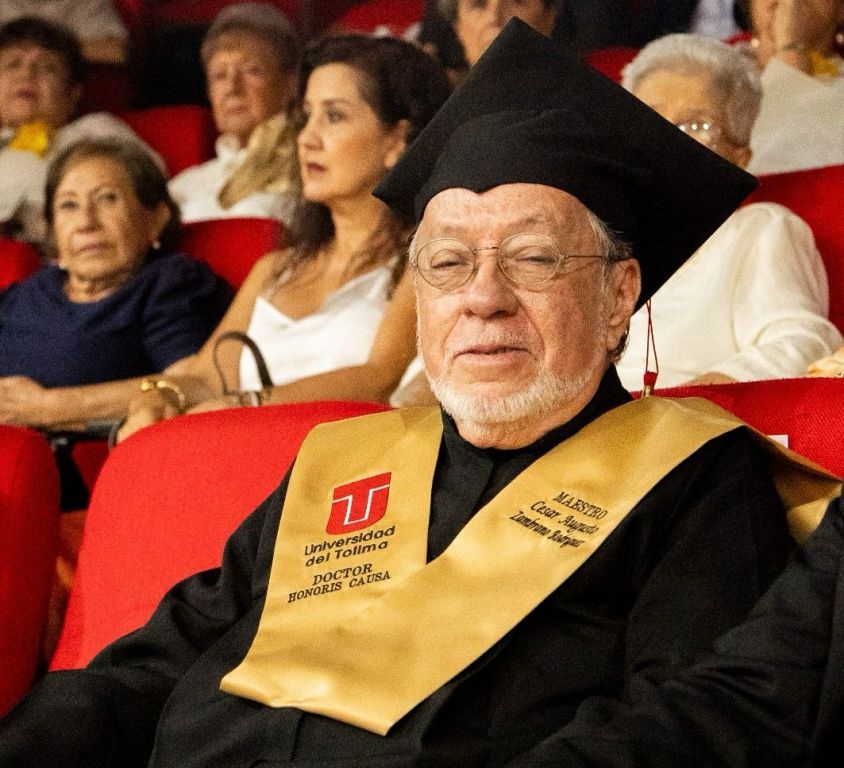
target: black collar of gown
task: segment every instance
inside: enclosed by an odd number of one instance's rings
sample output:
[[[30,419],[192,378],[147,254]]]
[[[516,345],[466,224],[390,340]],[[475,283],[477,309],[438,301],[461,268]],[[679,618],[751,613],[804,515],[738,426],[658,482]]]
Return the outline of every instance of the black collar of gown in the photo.
[[[594,396],[580,412],[567,422],[554,428],[529,445],[516,449],[478,448],[461,437],[452,418],[443,411],[443,438],[433,482],[428,554],[429,559],[436,557],[444,550],[475,512],[492,498],[524,469],[549,450],[607,411],[631,400],[631,395],[622,387],[614,366],[610,367],[604,375]]]

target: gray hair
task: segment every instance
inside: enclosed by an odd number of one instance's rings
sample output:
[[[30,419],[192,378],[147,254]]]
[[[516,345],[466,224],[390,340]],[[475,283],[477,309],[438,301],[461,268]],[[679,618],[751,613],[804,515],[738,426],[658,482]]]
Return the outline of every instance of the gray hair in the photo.
[[[645,79],[654,72],[663,71],[708,76],[724,99],[727,124],[725,128],[729,138],[741,146],[749,145],[751,130],[759,112],[762,92],[759,76],[754,63],[736,48],[720,41],[691,34],[670,34],[647,44],[622,72],[622,85],[634,94]]]
[[[587,208],[587,220],[597,240],[597,246],[600,254],[604,257],[602,275],[602,292],[606,298],[610,285],[610,277],[613,265],[617,263],[634,257],[632,244],[614,230],[597,215]],[[629,317],[628,324],[618,343],[614,349],[608,351],[607,357],[610,363],[618,363],[626,349],[629,337]]]
[[[258,37],[270,44],[283,71],[293,73],[298,72],[302,49],[302,45],[296,30],[284,14],[275,7],[257,2],[246,2],[227,6],[218,13],[204,37],[200,52],[203,66],[207,67],[210,59],[220,47],[222,39],[231,34],[245,34]]]

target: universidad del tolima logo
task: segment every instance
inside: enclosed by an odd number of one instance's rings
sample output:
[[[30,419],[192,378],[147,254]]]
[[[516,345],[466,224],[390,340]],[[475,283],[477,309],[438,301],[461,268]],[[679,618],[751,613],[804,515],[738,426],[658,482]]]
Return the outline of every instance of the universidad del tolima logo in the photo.
[[[391,472],[387,472],[334,487],[330,514],[326,527],[326,532],[331,535],[342,535],[370,527],[381,520],[386,512],[391,476]]]

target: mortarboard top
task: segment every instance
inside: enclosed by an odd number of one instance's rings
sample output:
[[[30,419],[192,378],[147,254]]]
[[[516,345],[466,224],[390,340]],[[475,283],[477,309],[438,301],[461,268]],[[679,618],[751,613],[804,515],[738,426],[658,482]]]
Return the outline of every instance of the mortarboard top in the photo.
[[[638,99],[516,18],[510,21],[452,95],[375,190],[375,195],[398,211],[419,221],[429,200],[448,188],[465,188],[479,193],[507,183],[536,183],[558,188],[571,194],[631,243],[642,270],[642,293],[637,304],[642,305],[723,222],[756,186],[756,179],[677,129]]]

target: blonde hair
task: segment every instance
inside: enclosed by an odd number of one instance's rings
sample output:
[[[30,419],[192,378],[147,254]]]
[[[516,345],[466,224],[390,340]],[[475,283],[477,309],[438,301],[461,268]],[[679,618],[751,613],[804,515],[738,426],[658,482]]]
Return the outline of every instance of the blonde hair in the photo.
[[[221,46],[221,42],[229,35],[244,34],[259,37],[270,45],[282,70],[291,73],[297,73],[302,52],[302,45],[296,30],[284,14],[274,7],[259,2],[246,2],[228,6],[222,9],[215,18],[204,37],[200,52],[202,63],[206,69],[211,58]]]

